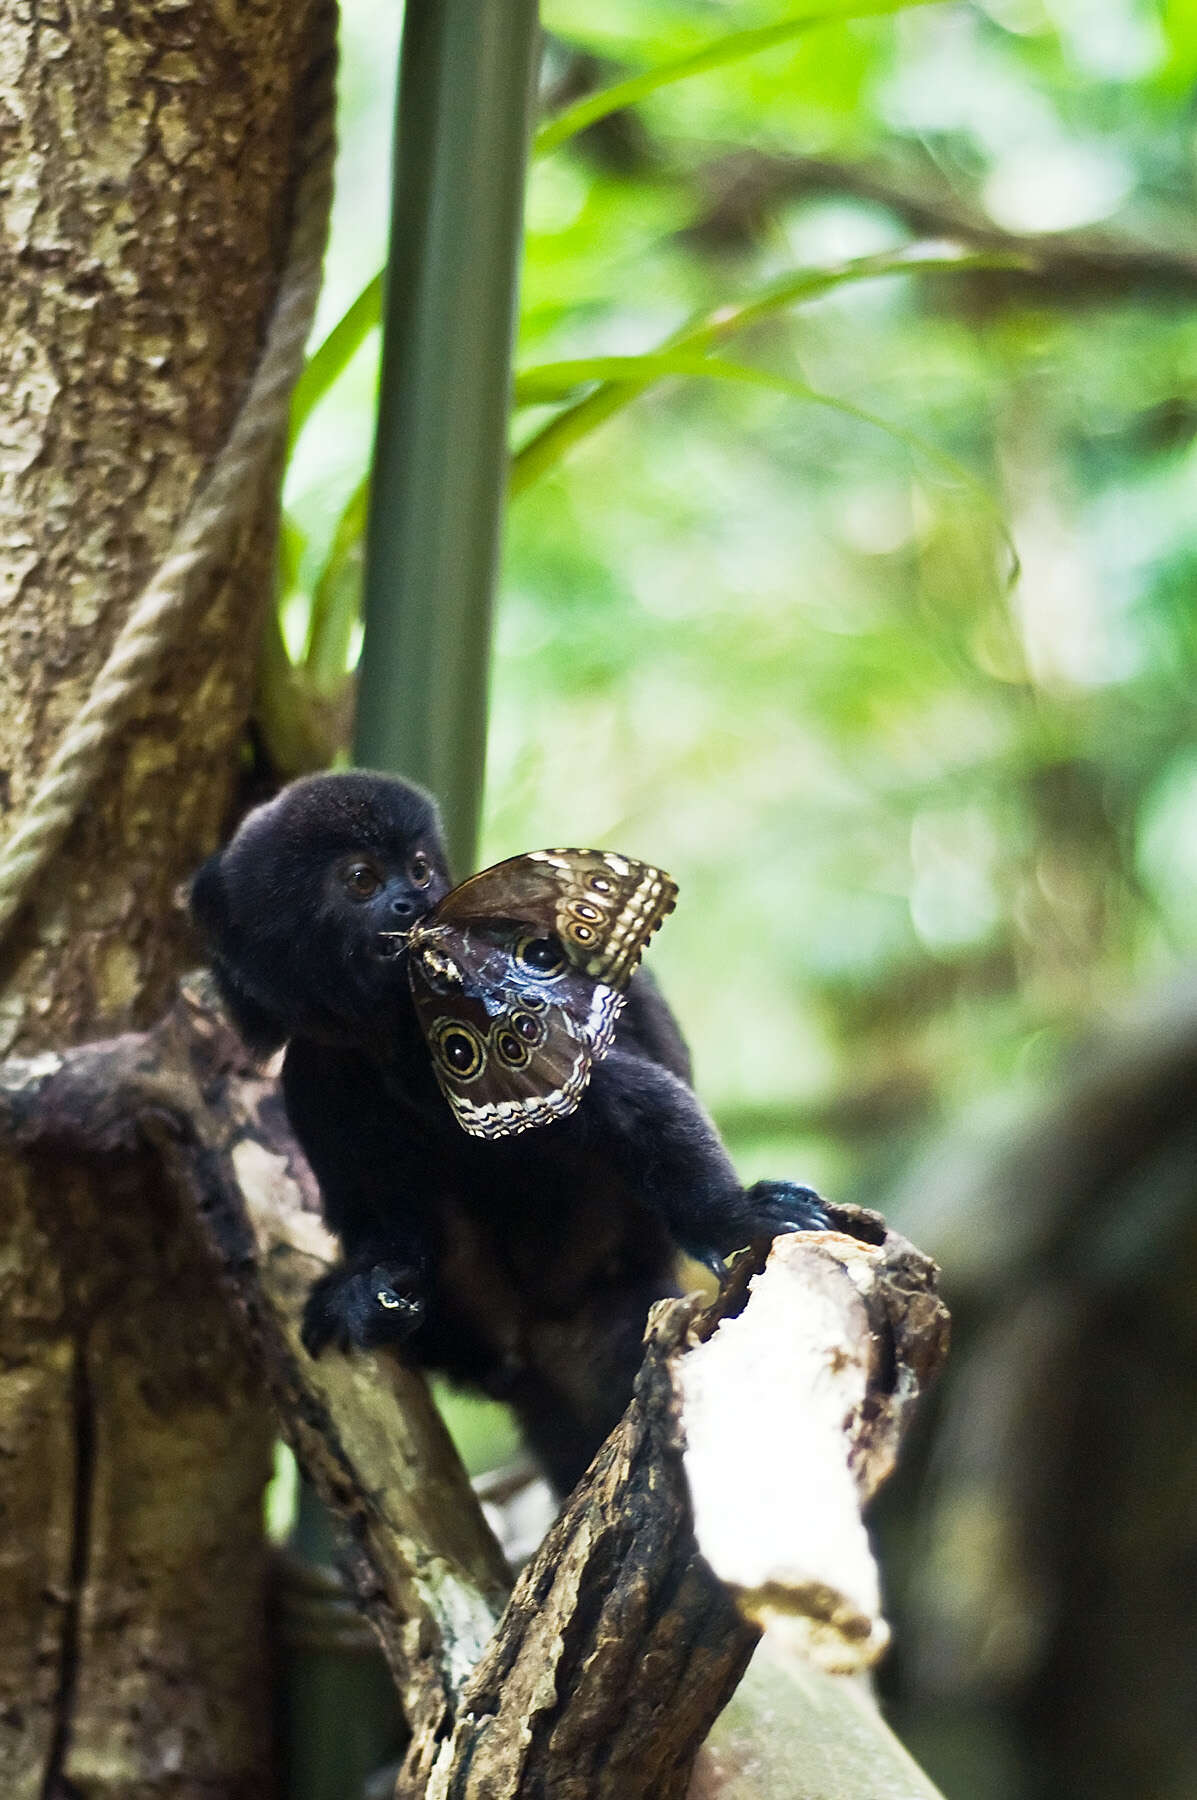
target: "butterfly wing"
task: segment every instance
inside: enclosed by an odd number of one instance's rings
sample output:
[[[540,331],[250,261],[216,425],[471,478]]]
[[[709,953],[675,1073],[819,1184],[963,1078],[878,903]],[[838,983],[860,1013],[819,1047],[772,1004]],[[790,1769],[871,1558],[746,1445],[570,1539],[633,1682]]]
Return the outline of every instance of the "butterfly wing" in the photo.
[[[676,885],[661,871],[616,855],[586,850],[552,850],[512,858],[454,888],[410,938],[408,958],[412,994],[438,1080],[459,1122],[470,1135],[492,1138],[518,1134],[575,1111],[594,1065],[608,1050],[625,989],[647,941],[676,900]]]
[[[468,926],[432,925],[423,929],[409,951],[409,973],[416,1009],[439,1083],[461,1126],[471,1135],[492,1138],[517,1134],[571,1113],[581,1100],[593,1061],[607,1050],[624,995],[578,971],[558,947],[557,962],[530,969],[519,957],[524,943],[549,943],[538,930],[498,922]]]
[[[613,853],[581,849],[556,849],[523,854],[493,866],[456,887],[435,910],[439,922],[456,923],[505,918],[538,925],[559,938],[572,962],[592,978],[620,989],[626,987],[647,942],[676,902],[677,886],[662,870]]]

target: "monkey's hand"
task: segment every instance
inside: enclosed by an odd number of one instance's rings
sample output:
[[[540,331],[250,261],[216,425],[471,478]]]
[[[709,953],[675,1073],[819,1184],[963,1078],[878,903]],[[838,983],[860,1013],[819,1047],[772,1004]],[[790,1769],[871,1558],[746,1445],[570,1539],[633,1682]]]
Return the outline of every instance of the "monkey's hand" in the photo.
[[[356,1348],[396,1347],[407,1341],[423,1321],[426,1308],[419,1271],[408,1263],[376,1262],[336,1267],[314,1284],[305,1307],[301,1336],[304,1347],[314,1358],[332,1343],[343,1352]]]
[[[745,1200],[749,1208],[754,1240],[762,1240],[797,1231],[821,1231],[835,1229],[821,1198],[815,1190],[784,1180],[762,1179],[746,1190]]]
[[[762,1242],[793,1232],[830,1230],[834,1227],[821,1198],[813,1189],[783,1180],[762,1179],[743,1192],[739,1205],[730,1210],[725,1232],[738,1240],[734,1245],[683,1241],[682,1247],[688,1255],[706,1267],[721,1280],[728,1273],[723,1251]]]

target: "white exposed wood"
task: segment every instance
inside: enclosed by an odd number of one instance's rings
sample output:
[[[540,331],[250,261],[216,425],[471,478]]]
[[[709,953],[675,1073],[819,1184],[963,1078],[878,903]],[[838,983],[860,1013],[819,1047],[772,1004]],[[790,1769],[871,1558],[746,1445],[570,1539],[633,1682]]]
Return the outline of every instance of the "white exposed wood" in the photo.
[[[877,1345],[867,1303],[883,1257],[879,1248],[836,1233],[799,1234],[777,1241],[764,1271],[751,1282],[751,1303],[678,1361],[676,1371],[686,1443],[685,1460],[700,1547],[717,1574],[737,1590],[742,1609],[829,1670],[848,1673],[869,1666],[882,1653],[890,1635],[880,1612],[879,1581],[859,1508],[876,1483],[866,1404],[877,1388]]]

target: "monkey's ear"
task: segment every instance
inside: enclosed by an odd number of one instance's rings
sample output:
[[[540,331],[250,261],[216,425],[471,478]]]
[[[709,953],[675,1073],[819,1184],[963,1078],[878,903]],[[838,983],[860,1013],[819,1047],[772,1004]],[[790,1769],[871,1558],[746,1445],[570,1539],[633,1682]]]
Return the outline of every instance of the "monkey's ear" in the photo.
[[[223,1002],[244,1042],[258,1056],[273,1054],[285,1041],[289,1032],[279,1018],[248,991],[242,974],[236,965],[239,960],[234,944],[224,879],[221,867],[223,853],[218,852],[207,859],[195,876],[190,891],[190,912],[209,943],[212,971]],[[252,980],[252,968],[245,972]]]
[[[212,972],[225,1007],[248,1048],[258,1057],[270,1056],[283,1045],[290,1033],[277,1016],[246,991],[235,975],[218,956],[212,958]]]

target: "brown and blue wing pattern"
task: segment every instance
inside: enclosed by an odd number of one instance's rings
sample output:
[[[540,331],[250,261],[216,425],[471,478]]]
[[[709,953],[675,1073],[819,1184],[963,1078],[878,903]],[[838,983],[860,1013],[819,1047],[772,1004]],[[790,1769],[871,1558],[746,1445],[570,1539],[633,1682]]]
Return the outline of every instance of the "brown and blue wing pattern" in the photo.
[[[646,943],[676,899],[676,885],[661,871],[612,853],[552,849],[516,857],[483,872],[454,889],[409,937],[408,958],[412,994],[438,1080],[461,1126],[472,1135],[492,1138],[518,1134],[575,1111],[596,1061],[608,1051],[625,990]]]

